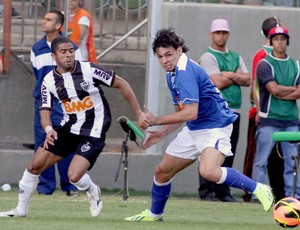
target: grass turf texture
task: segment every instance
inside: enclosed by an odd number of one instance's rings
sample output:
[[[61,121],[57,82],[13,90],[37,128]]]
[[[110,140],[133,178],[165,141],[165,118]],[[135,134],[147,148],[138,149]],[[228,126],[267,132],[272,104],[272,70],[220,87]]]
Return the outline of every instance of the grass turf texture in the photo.
[[[103,229],[112,229],[117,230],[121,229],[140,230],[157,229],[172,230],[207,229],[211,230],[218,229],[227,230],[276,229],[281,229],[273,220],[272,212],[264,212],[260,204],[238,203],[210,202],[201,201],[196,197],[186,197],[172,196],[168,201],[165,212],[164,222],[130,222],[124,221],[124,218],[138,213],[150,207],[150,198],[149,194],[134,194],[130,193],[130,199],[126,202],[122,202],[122,194],[105,191],[103,193],[103,207],[102,212],[99,217],[95,218],[90,217],[88,204],[86,194],[81,192],[79,197],[68,197],[62,192],[58,190],[51,196],[46,196],[34,194],[32,198],[29,213],[26,218],[0,218],[0,229],[21,230],[47,230],[60,229],[58,230],[82,229],[86,230]],[[17,202],[17,188],[13,187],[12,191],[6,192],[0,191],[0,211],[5,211],[15,207]]]

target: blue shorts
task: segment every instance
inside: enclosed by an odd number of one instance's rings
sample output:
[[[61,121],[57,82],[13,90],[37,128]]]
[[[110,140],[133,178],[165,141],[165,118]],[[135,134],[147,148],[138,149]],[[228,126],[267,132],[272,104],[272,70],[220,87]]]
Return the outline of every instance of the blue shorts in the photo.
[[[53,145],[49,145],[48,151],[54,154],[65,158],[71,154],[74,153],[83,157],[90,162],[90,167],[87,169],[89,170],[92,168],[98,157],[102,151],[105,145],[105,139],[79,135],[74,134],[69,132],[69,129],[64,128],[59,126],[56,130],[58,137],[57,141],[56,139]],[[42,144],[41,148],[44,145]]]

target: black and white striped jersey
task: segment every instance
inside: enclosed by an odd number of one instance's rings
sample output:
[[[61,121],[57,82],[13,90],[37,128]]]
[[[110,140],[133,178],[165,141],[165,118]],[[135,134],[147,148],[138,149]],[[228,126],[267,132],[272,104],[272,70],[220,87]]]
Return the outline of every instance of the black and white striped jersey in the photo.
[[[75,65],[71,72],[60,74],[55,69],[47,74],[44,79],[41,88],[40,110],[51,110],[54,98],[59,99],[64,115],[60,124],[64,127],[69,128],[70,132],[74,134],[99,138],[104,136],[109,128],[111,123],[111,115],[108,103],[101,88],[101,85],[112,87],[115,78],[115,74],[114,72],[94,63],[87,62],[75,61]]]

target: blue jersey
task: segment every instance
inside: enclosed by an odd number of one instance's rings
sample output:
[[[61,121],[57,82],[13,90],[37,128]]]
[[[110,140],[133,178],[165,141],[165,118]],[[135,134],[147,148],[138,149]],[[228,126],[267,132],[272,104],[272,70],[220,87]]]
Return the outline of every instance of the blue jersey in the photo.
[[[210,78],[200,66],[195,62],[187,57],[185,53],[183,53],[178,61],[175,72],[168,72],[166,76],[168,85],[171,93],[174,105],[184,109],[184,105],[188,104],[197,103],[199,104],[198,114],[197,119],[187,122],[187,127],[191,130],[196,130],[218,128],[224,127],[234,122],[237,117],[229,108],[227,103],[215,85],[211,82]]]

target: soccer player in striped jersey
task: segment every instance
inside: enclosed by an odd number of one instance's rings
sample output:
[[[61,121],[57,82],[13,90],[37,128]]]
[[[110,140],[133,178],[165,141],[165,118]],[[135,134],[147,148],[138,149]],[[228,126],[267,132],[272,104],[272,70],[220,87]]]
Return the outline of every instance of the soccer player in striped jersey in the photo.
[[[45,14],[41,24],[42,30],[45,34],[42,38],[33,45],[31,51],[30,59],[36,80],[32,95],[34,99],[34,150],[35,152],[43,142],[46,136],[46,134],[40,122],[39,102],[41,89],[40,90],[44,77],[57,65],[51,56],[51,43],[56,37],[65,35],[61,31],[64,21],[64,15],[59,11],[55,9],[52,9]],[[39,177],[39,182],[37,188],[38,194],[52,195],[56,188],[56,175],[55,164],[44,171]],[[73,153],[66,158],[58,163],[57,166],[60,178],[60,187],[68,196],[78,195],[78,192],[75,186],[70,183],[67,174],[68,169],[73,156]],[[56,100],[52,109],[51,117],[52,125],[55,127],[59,125],[63,117],[63,113],[61,107]],[[75,58],[78,60],[82,60],[81,52],[75,43]]]
[[[118,89],[122,95],[128,102],[137,118],[139,127],[144,129],[149,126],[148,121],[141,109],[134,93],[128,82],[118,76],[112,71],[90,62],[83,62],[75,60],[74,56],[74,46],[69,38],[60,36],[53,40],[51,44],[52,57],[56,62],[57,66],[45,76],[41,89],[41,99],[40,103],[41,123],[47,135],[43,145],[39,147],[32,160],[27,167],[19,184],[19,201],[16,208],[6,212],[0,212],[0,217],[23,217],[27,215],[32,194],[35,192],[39,175],[47,168],[66,157],[70,154],[75,152],[68,171],[69,181],[80,190],[86,191],[89,199],[91,216],[95,217],[100,214],[102,207],[101,190],[91,179],[87,172],[92,168],[103,148],[105,144],[105,137],[111,123],[111,116],[109,106],[102,90],[101,85]],[[53,129],[50,117],[54,98],[59,100],[64,114],[62,122],[58,128]]]

